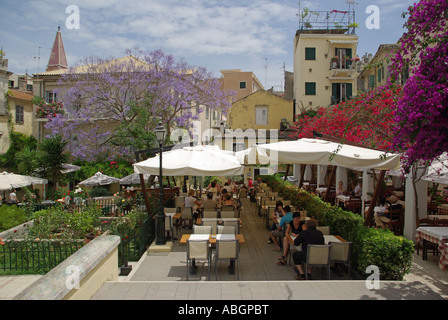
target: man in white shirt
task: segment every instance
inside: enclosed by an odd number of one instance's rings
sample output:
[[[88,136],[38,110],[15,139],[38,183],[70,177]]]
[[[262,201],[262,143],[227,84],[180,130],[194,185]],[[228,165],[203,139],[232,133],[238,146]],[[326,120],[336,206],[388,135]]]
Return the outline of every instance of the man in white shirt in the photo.
[[[10,196],[10,202],[13,203],[18,203],[18,199],[16,194],[16,190],[15,189],[10,193],[9,198]]]

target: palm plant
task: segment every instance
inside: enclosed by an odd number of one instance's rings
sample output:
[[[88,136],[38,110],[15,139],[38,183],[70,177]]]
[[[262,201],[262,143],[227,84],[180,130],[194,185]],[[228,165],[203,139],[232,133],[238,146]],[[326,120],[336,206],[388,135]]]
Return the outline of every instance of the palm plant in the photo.
[[[61,139],[63,138],[59,135],[50,138],[46,138],[40,142],[38,147],[39,151],[39,163],[42,168],[42,173],[45,178],[52,182],[53,187],[57,187],[59,181],[62,175],[63,164],[69,161],[69,154],[65,151],[68,145],[68,141]]]

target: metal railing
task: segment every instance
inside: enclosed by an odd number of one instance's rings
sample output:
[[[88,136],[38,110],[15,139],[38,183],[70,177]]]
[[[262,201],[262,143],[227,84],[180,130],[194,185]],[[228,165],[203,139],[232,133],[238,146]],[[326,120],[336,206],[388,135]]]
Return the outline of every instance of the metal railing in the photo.
[[[48,272],[68,257],[80,249],[84,244],[84,240],[15,240],[3,240],[0,244],[0,272],[9,273],[19,273],[40,274]]]

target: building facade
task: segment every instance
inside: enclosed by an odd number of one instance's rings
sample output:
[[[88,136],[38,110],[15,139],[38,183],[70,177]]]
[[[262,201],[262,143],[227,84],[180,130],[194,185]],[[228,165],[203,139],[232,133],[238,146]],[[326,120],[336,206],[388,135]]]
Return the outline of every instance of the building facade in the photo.
[[[345,101],[353,97],[357,90],[357,70],[355,66],[357,59],[357,50],[358,36],[354,34],[348,34],[343,30],[298,30],[294,39],[294,97],[296,104],[296,115],[308,109],[314,109],[321,106],[327,106]]]
[[[367,92],[386,85],[388,80],[390,76],[389,68],[391,64],[390,58],[399,47],[399,44],[381,44],[378,49],[376,53],[370,61],[365,65],[358,78],[358,90],[362,92]]]
[[[222,89],[236,92],[236,95],[234,97],[234,101],[237,101],[255,92],[260,90],[264,90],[263,86],[253,72],[246,72],[239,69],[233,69],[229,70],[221,70],[222,78]]]

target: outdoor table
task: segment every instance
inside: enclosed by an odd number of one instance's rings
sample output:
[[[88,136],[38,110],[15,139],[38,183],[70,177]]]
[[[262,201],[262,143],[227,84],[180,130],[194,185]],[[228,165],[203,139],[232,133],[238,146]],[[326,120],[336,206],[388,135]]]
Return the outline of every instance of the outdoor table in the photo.
[[[239,218],[197,218],[196,223],[196,225],[201,225],[202,221],[207,221],[207,220],[211,221],[216,220],[220,225],[222,222],[229,221],[233,221],[237,220],[241,226],[241,219]]]
[[[350,196],[341,195],[337,195],[336,198],[336,204],[341,203],[343,203],[345,207],[346,206],[349,204],[350,200]]]
[[[448,242],[448,227],[427,226],[423,227],[419,227],[416,231],[416,235],[415,236],[417,241],[423,240],[423,250],[422,259],[427,261],[427,243],[428,241],[438,245],[438,248],[441,253],[441,256],[439,262],[439,266],[442,270],[446,271],[448,262],[447,263],[448,257],[448,253],[446,249],[446,245]]]
[[[330,242],[345,242],[347,241],[340,236],[338,235],[324,235],[325,244],[327,244]],[[289,241],[293,246],[294,244],[294,239],[297,238],[290,235],[286,235]]]
[[[211,245],[216,244],[217,238],[219,239],[220,237],[228,239],[233,235],[223,234],[225,235],[208,234],[210,235],[204,235],[207,236]],[[179,243],[182,244],[187,244],[187,240],[190,239],[191,236],[193,236],[193,238],[197,238],[197,236],[201,236],[203,237],[205,236],[203,235],[197,235],[187,234],[183,234]],[[243,234],[238,234],[234,235],[236,239],[238,239],[240,244],[244,244],[246,243]]]

